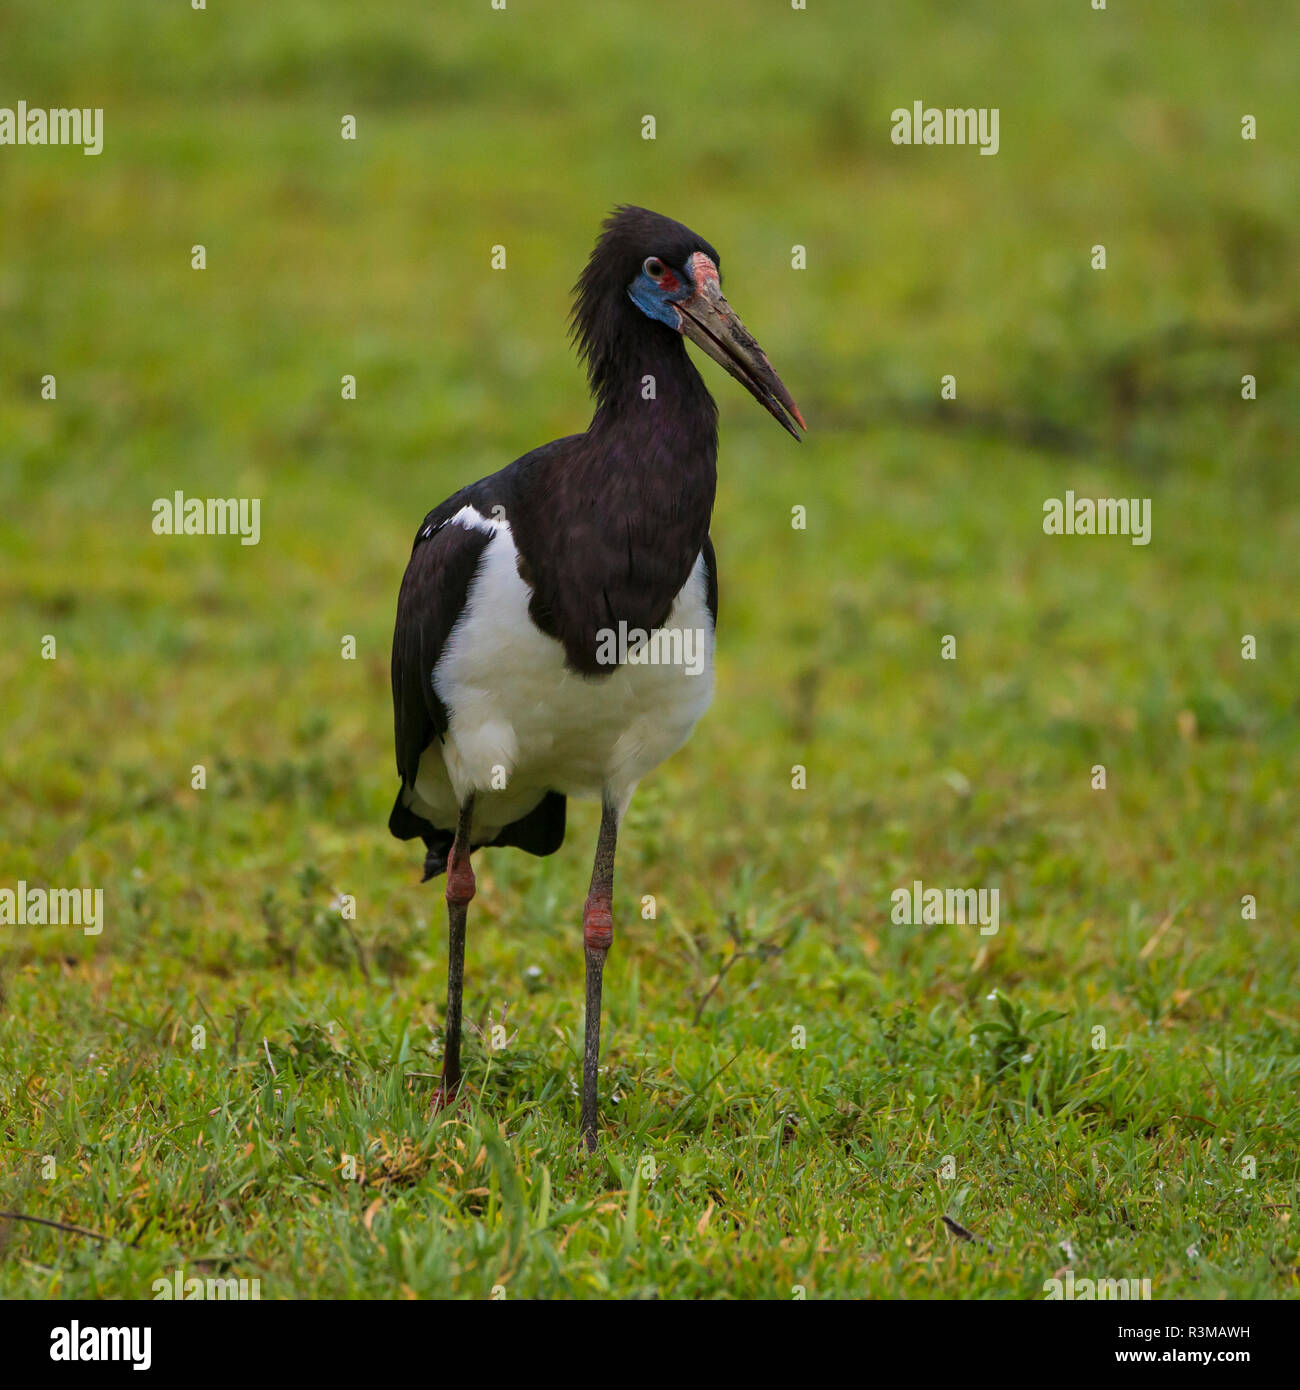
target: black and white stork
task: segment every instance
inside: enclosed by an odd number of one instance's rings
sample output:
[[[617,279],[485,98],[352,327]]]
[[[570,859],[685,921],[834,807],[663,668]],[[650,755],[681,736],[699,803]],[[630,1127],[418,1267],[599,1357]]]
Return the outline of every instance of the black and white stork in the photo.
[[[587,989],[580,1139],[595,1151],[602,972],[611,941],[613,872],[618,828],[639,780],[684,742],[710,702],[718,578],[709,529],[716,484],[716,405],[683,346],[687,336],[745,386],[797,441],[804,422],[791,396],[721,293],[718,252],[684,225],[642,208],[623,206],[611,213],[577,286],[572,328],[597,405],[588,430],[539,447],[493,475],[462,489],[427,515],[416,536],[398,601],[392,660],[396,753],[401,784],[389,823],[395,837],[425,841],[424,880],[446,872],[449,966],[444,1062],[434,1106],[449,1102],[460,1086],[460,1031],[467,907],[476,892],[470,852],[484,846],[513,846],[538,856],[554,853],[564,840],[567,797],[600,798],[602,816],[583,924]]]

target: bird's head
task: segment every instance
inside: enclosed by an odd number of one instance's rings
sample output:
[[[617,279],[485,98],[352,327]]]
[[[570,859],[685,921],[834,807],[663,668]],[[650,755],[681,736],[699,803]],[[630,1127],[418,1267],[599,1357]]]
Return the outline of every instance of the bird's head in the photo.
[[[758,344],[721,293],[718,251],[684,225],[643,208],[622,206],[610,215],[578,285],[573,325],[587,362],[593,386],[600,394],[608,357],[630,304],[646,318],[692,340],[742,384],[797,441],[800,437],[794,425],[807,429],[797,406]]]

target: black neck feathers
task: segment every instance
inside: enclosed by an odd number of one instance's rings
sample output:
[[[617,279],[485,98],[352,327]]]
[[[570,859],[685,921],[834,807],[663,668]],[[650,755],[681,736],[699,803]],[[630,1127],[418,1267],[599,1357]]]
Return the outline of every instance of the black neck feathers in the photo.
[[[619,622],[649,631],[664,624],[706,541],[716,486],[717,418],[714,402],[676,332],[645,317],[628,301],[629,316],[618,333],[616,350],[602,358],[597,408],[588,431],[539,459],[530,476],[530,504],[513,522],[525,577],[534,589],[531,612],[538,625],[563,643],[570,667],[590,675],[610,674],[597,660],[603,629],[618,631]]]

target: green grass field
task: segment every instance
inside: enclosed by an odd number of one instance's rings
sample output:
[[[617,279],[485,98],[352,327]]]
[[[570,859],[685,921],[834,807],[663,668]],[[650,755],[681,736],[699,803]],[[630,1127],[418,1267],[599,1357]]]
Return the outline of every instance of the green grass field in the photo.
[[[1041,1298],[1051,1276],[1150,1278],[1155,1299],[1295,1296],[1297,1285],[1297,853],[1300,245],[1295,205],[1294,12],[1284,5],[1000,5],[739,4],[475,5],[177,5],[78,3],[0,12],[0,104],[103,106],[105,151],[0,147],[0,886],[102,887],[105,929],[0,926],[0,1208],[98,1233],[0,1220],[0,1295],[142,1298],[176,1270],[259,1279],[262,1297],[970,1297]],[[804,410],[811,434],[799,449],[712,363],[702,368],[721,406],[719,680],[713,712],[635,799],[621,839],[602,1051],[600,1154],[578,1156],[583,903],[599,813],[573,805],[565,849],[549,860],[483,852],[467,947],[465,1103],[431,1120],[446,985],[443,901],[385,825],[395,786],[387,660],[397,588],[418,521],[449,492],[589,418],[583,378],[564,337],[569,292],[608,207],[627,200],[679,217],[720,247],[728,293]],[[1001,151],[891,145],[890,110],[914,102],[1000,108]],[[151,503],[174,494],[261,498],[261,541],[153,535]],[[1152,541],[1044,535],[1043,501],[1066,494],[1151,498]],[[912,883],[1000,890],[1000,931],[892,923],[891,892]]]

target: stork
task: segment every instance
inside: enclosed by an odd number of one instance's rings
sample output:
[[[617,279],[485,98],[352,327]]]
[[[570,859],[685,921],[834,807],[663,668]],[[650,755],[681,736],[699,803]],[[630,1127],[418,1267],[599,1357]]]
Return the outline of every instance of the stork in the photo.
[[[396,758],[401,783],[388,824],[396,838],[425,842],[424,881],[446,873],[449,955],[445,1043],[434,1109],[453,1101],[461,1084],[460,1039],[467,909],[476,892],[471,852],[486,846],[512,846],[542,857],[562,846],[568,797],[600,799],[602,811],[591,882],[582,918],[587,994],[579,1142],[595,1152],[602,979],[613,936],[612,900],[615,850],[620,824],[639,780],[683,744],[711,700],[718,582],[709,526],[716,485],[717,419],[715,403],[683,346],[687,337],[734,376],[797,441],[804,422],[793,399],[721,292],[718,252],[687,226],[642,208],[622,205],[611,213],[576,287],[571,330],[587,373],[596,408],[587,431],[551,442],[458,492],[427,514],[418,531],[399,594],[392,657]]]

